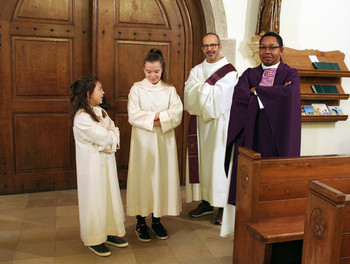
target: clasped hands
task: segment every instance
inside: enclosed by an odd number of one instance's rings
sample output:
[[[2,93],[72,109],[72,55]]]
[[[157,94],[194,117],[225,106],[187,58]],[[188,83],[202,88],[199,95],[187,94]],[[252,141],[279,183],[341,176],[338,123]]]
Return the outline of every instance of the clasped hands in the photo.
[[[154,127],[160,127],[161,125],[159,118],[159,114],[161,113],[157,112],[159,113],[156,113],[154,120]]]

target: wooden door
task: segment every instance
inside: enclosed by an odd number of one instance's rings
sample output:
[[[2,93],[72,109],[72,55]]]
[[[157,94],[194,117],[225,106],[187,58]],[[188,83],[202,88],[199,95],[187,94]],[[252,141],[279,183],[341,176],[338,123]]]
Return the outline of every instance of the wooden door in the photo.
[[[187,4],[182,0],[106,0],[102,1],[95,1],[94,10],[94,34],[93,48],[96,52],[96,56],[93,61],[93,70],[101,81],[106,93],[106,98],[111,107],[110,114],[121,131],[121,148],[117,153],[118,174],[121,186],[125,186],[127,175],[131,128],[128,122],[127,109],[127,97],[134,82],[140,81],[144,78],[143,69],[143,59],[151,48],[157,48],[161,50],[166,60],[165,76],[167,81],[175,86],[179,95],[183,100],[183,89],[185,80],[192,65],[193,32],[188,14],[189,10],[195,11],[193,3]],[[183,171],[185,144],[183,122],[176,130],[180,172]]]
[[[74,142],[68,112],[68,101],[71,82],[80,76],[91,72],[91,5],[89,0],[61,0],[57,1],[27,0],[0,0],[0,64],[1,90],[0,99],[0,163],[0,193],[3,194],[76,188]]]
[[[0,0],[0,175],[0,194],[30,192],[76,188],[74,140],[68,113],[70,86],[72,82],[83,75],[93,73],[99,77],[106,92],[107,101],[111,106],[109,113],[121,130],[121,149],[116,156],[121,186],[125,186],[128,162],[130,138],[130,126],[127,120],[126,106],[128,93],[133,83],[143,78],[142,61],[149,49],[155,47],[163,51],[167,64],[165,71],[167,75],[167,81],[175,85],[181,98],[183,98],[183,86],[191,67],[201,61],[200,41],[205,29],[200,1],[184,0],[61,0],[50,1],[35,0]],[[179,161],[181,172],[185,153],[184,121],[176,131],[179,156]]]

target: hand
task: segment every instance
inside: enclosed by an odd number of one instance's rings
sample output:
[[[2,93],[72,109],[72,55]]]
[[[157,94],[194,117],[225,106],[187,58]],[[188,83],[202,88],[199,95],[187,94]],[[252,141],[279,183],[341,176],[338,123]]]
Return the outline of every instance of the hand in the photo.
[[[255,87],[251,87],[253,88],[250,88],[250,92],[253,93],[255,92]]]
[[[159,118],[158,120],[154,120],[154,127],[160,127],[161,125]]]
[[[291,81],[289,81],[284,84],[286,86],[291,84]]]
[[[154,121],[159,120],[159,113],[156,113],[154,120]]]

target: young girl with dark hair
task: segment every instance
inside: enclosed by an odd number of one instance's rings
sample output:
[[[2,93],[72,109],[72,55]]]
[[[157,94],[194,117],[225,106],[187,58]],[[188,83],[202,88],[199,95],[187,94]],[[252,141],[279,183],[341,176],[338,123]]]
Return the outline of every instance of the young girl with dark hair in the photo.
[[[160,240],[168,237],[167,231],[161,223],[160,218],[165,215],[179,215],[181,211],[181,198],[180,194],[177,149],[174,130],[181,122],[183,109],[182,103],[174,87],[164,82],[163,77],[165,69],[165,60],[160,50],[152,49],[145,58],[143,68],[145,77],[142,81],[134,83],[129,93],[128,108],[129,122],[132,126],[127,188],[127,215],[137,217],[136,234],[140,241],[147,242],[151,240],[145,218],[152,213],[152,230]]]
[[[115,127],[114,123],[109,117],[105,110],[100,107],[104,93],[102,86],[98,79],[93,76],[86,76],[71,85],[70,107],[76,150],[76,161],[80,230],[81,238],[85,245],[98,256],[109,256],[112,252],[104,245],[107,244],[117,247],[125,247],[129,244],[120,237],[125,235],[124,218],[123,207],[120,194],[115,157],[116,148],[119,148],[119,129]]]

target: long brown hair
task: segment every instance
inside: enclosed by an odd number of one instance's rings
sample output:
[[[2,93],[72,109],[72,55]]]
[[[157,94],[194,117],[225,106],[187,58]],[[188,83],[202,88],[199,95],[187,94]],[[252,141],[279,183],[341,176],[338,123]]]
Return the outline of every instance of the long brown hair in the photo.
[[[99,119],[93,111],[92,107],[89,102],[87,94],[92,95],[96,86],[97,82],[99,82],[98,77],[89,75],[81,78],[82,79],[77,80],[71,85],[70,104],[70,117],[73,125],[75,114],[81,109],[82,109],[91,116],[94,121],[99,122]],[[103,110],[103,117],[105,117],[105,114]]]

